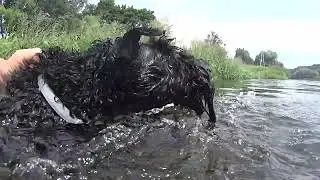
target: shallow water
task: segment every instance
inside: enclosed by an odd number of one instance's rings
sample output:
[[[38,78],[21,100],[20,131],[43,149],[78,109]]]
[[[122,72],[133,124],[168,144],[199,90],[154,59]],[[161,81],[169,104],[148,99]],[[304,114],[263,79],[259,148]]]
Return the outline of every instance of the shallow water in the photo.
[[[228,82],[218,83],[220,88],[216,97],[215,107],[218,121],[215,129],[208,128],[205,115],[200,119],[192,112],[173,107],[169,107],[157,114],[137,115],[134,122],[114,124],[104,129],[98,136],[85,140],[85,136],[63,130],[40,136],[40,141],[51,142],[45,154],[40,154],[35,151],[41,143],[30,144],[18,144],[22,149],[18,155],[21,163],[11,168],[0,168],[0,179],[7,177],[8,173],[14,174],[14,179],[113,179],[320,179],[320,82],[314,81],[303,81],[289,80],[285,81],[271,80],[252,80],[241,82]],[[19,134],[19,139],[27,138],[30,134],[21,130]],[[11,146],[19,146],[12,141]]]

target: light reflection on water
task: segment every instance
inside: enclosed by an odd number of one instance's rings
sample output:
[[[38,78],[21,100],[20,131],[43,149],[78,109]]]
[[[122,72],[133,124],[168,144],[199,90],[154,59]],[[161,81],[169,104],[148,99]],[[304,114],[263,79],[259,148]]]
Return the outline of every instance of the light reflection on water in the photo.
[[[20,166],[15,168],[15,174],[25,179],[35,177],[39,179],[101,179],[237,179],[320,179],[320,82],[288,80],[284,81],[272,80],[253,80],[240,82],[217,82],[217,91],[215,106],[218,118],[217,127],[213,130],[206,127],[205,117],[201,120],[192,112],[171,107],[162,111],[160,116],[155,116],[151,114],[141,118],[140,124],[136,126],[127,126],[120,124],[115,124],[110,126],[88,142],[79,143],[77,135],[66,132],[57,132],[55,138],[50,138],[51,143],[64,143],[60,146],[51,147],[49,155],[42,156],[32,153],[32,148],[22,156]],[[5,171],[0,169],[0,175]],[[24,146],[23,142],[20,146]]]

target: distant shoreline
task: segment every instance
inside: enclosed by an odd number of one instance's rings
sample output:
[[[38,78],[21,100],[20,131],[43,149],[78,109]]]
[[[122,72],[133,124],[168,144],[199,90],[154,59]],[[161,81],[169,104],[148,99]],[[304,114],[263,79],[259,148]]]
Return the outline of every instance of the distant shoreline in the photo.
[[[299,66],[293,69],[289,69],[290,73],[289,79],[306,80],[320,80],[320,64],[314,64],[310,66]]]

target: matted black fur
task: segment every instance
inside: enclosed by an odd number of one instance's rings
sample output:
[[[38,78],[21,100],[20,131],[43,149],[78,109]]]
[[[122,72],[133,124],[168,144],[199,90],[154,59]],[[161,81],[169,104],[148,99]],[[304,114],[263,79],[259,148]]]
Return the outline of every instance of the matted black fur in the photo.
[[[64,51],[58,48],[52,48],[42,53],[40,62],[34,69],[26,68],[13,76],[13,80],[8,83],[8,89],[11,99],[1,101],[0,106],[14,103],[16,110],[7,115],[11,117],[17,117],[20,123],[29,121],[55,119],[59,118],[51,109],[38,90],[37,81],[37,76],[42,73],[46,81],[60,99],[73,115],[87,123],[97,120],[112,121],[112,118],[118,115],[149,110],[171,103],[192,109],[200,116],[205,110],[208,114],[211,122],[215,122],[216,118],[213,106],[214,87],[211,81],[210,70],[203,61],[195,58],[176,46],[170,45],[172,39],[168,39],[161,30],[153,29],[134,28],[129,31],[121,38],[117,38],[114,42],[110,39],[95,42],[88,52],[82,53]],[[139,38],[143,35],[151,37],[148,43],[141,43]],[[10,107],[1,110],[3,118],[3,112]],[[208,108],[203,107],[205,103]]]
[[[64,150],[60,148],[61,144],[66,143],[64,139],[73,133],[82,134],[89,139],[100,130],[95,122],[104,122],[111,123],[115,121],[113,117],[120,115],[128,115],[135,112],[145,111],[172,103],[194,110],[199,115],[208,112],[210,122],[215,123],[216,117],[213,105],[214,87],[211,81],[210,70],[204,61],[197,59],[171,44],[172,39],[167,38],[162,31],[155,29],[134,28],[121,37],[114,40],[96,41],[88,51],[83,53],[63,51],[59,48],[51,48],[43,52],[39,63],[31,68],[27,66],[13,75],[11,80],[7,83],[8,96],[0,100],[0,167],[14,168],[17,164],[25,162],[31,157],[44,155],[50,159],[65,161],[60,157]],[[60,118],[48,103],[38,89],[37,78],[41,73],[45,80],[57,96],[71,112],[73,116],[83,120],[87,124],[79,125],[68,124]],[[141,43],[140,39],[142,35],[151,37],[147,43]],[[34,148],[37,152],[29,151]]]

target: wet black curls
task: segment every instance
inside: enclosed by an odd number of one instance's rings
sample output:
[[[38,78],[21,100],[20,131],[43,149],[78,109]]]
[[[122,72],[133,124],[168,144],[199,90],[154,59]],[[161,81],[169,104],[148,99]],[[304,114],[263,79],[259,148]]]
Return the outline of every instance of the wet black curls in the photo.
[[[122,37],[116,38],[115,40],[95,41],[87,52],[68,52],[57,47],[46,50],[42,53],[40,62],[33,68],[27,67],[13,75],[12,80],[8,82],[8,97],[0,99],[0,120],[1,124],[0,135],[0,167],[11,167],[17,164],[20,159],[25,159],[36,151],[28,155],[27,149],[13,150],[13,147],[29,147],[30,142],[40,155],[49,153],[52,142],[57,148],[61,142],[45,140],[50,137],[50,132],[62,128],[64,133],[68,128],[77,129],[75,133],[85,132],[89,134],[98,124],[111,123],[116,121],[114,117],[159,108],[170,103],[194,110],[199,116],[206,112],[211,123],[215,123],[216,119],[215,111],[213,106],[214,88],[209,67],[203,60],[197,59],[176,46],[171,45],[172,39],[168,38],[162,30],[145,28],[133,28]],[[41,73],[55,94],[71,112],[72,116],[82,119],[86,124],[80,125],[68,124],[61,119],[50,106],[38,89],[37,78]],[[140,40],[141,36],[151,37],[148,41],[143,44]],[[35,133],[46,133],[47,137],[35,138]],[[23,139],[19,138],[19,133],[24,134]],[[15,134],[16,138],[10,138],[10,134]],[[30,132],[30,137],[25,135]]]
[[[136,28],[127,32],[123,37],[117,38],[113,43],[111,39],[104,41],[94,42],[93,46],[86,53],[68,52],[56,48],[52,48],[42,54],[40,64],[34,69],[26,69],[16,74],[8,86],[10,95],[15,103],[18,112],[13,112],[20,123],[42,120],[47,121],[58,117],[52,113],[46,102],[38,91],[37,82],[37,76],[42,73],[46,81],[60,99],[70,110],[73,115],[87,123],[97,120],[112,121],[112,118],[120,114],[126,114],[143,111],[162,106],[171,103],[189,108],[195,111],[199,115],[207,111],[211,122],[215,122],[216,118],[213,106],[214,89],[211,82],[210,71],[203,61],[197,59],[174,46],[170,45],[171,39],[166,38],[162,31],[155,29]],[[153,37],[146,43],[139,43],[142,35]]]

